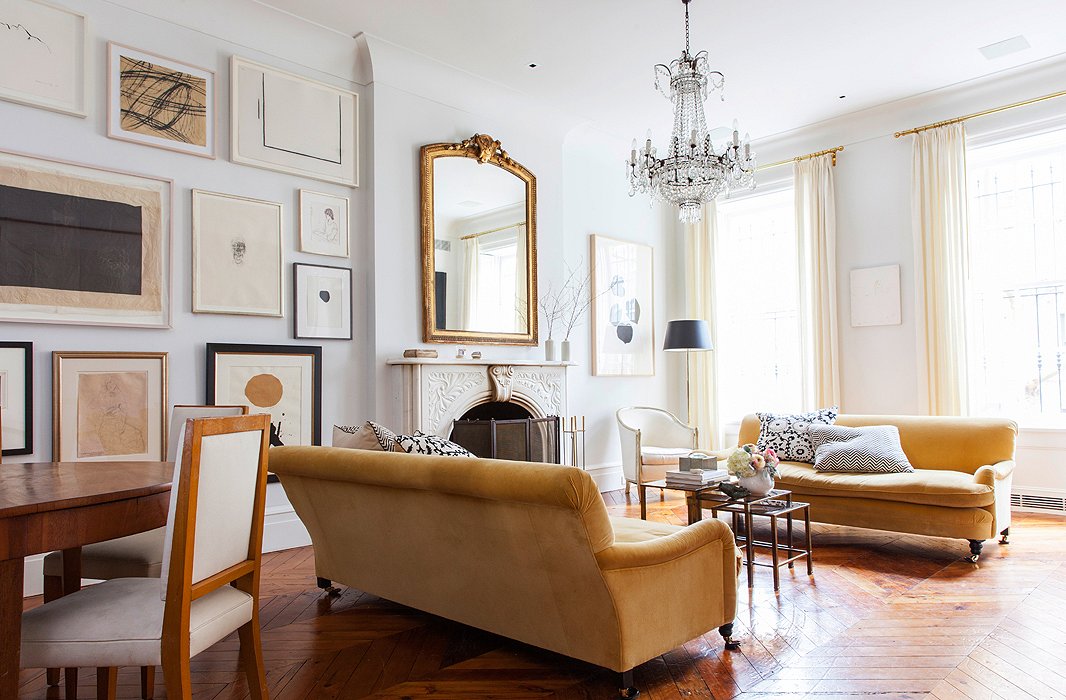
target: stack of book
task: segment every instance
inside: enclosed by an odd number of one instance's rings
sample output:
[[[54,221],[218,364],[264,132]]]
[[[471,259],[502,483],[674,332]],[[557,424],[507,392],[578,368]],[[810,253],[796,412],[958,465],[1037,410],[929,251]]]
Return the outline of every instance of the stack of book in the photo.
[[[729,476],[725,469],[709,470],[694,469],[686,471],[678,470],[667,470],[666,475],[666,481],[668,486],[695,488],[713,485],[728,480]]]

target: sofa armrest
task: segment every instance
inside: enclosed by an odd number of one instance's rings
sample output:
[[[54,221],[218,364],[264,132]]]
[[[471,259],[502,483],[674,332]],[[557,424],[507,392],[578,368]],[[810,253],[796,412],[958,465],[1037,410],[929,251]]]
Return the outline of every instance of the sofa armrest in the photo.
[[[974,474],[974,482],[980,484],[995,488],[997,481],[1001,481],[1011,476],[1015,467],[1015,462],[1012,460],[1006,460],[990,465],[985,465],[977,469]]]

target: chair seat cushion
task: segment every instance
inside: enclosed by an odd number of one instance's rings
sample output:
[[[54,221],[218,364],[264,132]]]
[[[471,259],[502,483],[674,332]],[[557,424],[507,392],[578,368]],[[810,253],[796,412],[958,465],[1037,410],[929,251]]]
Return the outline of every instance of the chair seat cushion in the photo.
[[[679,463],[679,458],[691,454],[693,450],[691,448],[661,447],[644,445],[641,449],[641,463],[647,465],[675,465]]]
[[[153,530],[125,537],[83,546],[81,556],[82,578],[106,580],[117,578],[159,578],[161,569],[165,528]],[[62,576],[62,552],[51,552],[44,559],[44,576]]]
[[[614,532],[615,543],[631,543],[648,541],[669,535],[682,530],[683,526],[676,525],[660,522],[640,520],[641,519],[611,516],[610,519]]]
[[[792,490],[798,501],[805,495],[849,497],[961,508],[983,507],[993,505],[995,496],[993,488],[975,482],[973,475],[964,472],[945,470],[919,469],[912,472],[894,473],[854,473],[818,472],[809,463],[781,462],[778,467],[777,487]]]
[[[149,578],[122,578],[91,586],[24,613],[22,623],[21,664],[23,668],[42,668],[156,665],[160,664],[162,625],[165,603],[161,599],[161,580]],[[190,653],[194,656],[252,619],[253,600],[250,595],[229,586],[224,586],[194,601],[190,608]]]

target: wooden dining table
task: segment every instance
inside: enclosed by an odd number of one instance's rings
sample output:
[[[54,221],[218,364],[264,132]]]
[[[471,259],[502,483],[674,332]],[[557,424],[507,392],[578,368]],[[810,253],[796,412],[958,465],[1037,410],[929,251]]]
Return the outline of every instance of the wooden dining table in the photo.
[[[163,526],[166,522],[173,466],[170,462],[96,461],[11,464],[0,464],[0,699],[16,698],[18,694],[24,581],[24,557],[59,550],[63,551],[64,587],[80,585],[80,548],[84,545],[138,533]]]

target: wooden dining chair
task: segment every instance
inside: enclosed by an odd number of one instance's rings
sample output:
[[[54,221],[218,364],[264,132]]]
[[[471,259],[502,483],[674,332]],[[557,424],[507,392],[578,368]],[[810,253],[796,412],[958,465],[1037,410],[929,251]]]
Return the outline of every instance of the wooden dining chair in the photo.
[[[259,637],[258,600],[269,441],[269,414],[222,418],[189,419],[184,426],[164,540],[164,556],[160,578],[116,578],[80,590],[23,613],[21,662],[24,668],[97,667],[98,698],[114,699],[118,666],[162,667],[168,698],[191,698],[190,659],[237,629],[240,639],[240,656],[253,700],[266,699],[267,693]]]
[[[162,567],[165,527],[145,532],[81,547],[80,574],[76,577],[64,574],[63,552],[51,552],[45,557],[43,565],[44,578],[43,599],[47,603],[80,589],[82,578],[100,580],[138,577],[159,578]],[[239,416],[248,414],[248,407],[241,405],[188,405],[178,404],[172,409],[167,460],[175,462],[180,448],[178,435],[188,419],[195,418]],[[154,694],[154,667],[145,667],[141,674],[141,698],[151,700]],[[66,674],[66,700],[76,700],[77,669],[69,669]],[[49,668],[46,673],[47,683],[53,686],[60,684],[59,668]]]

